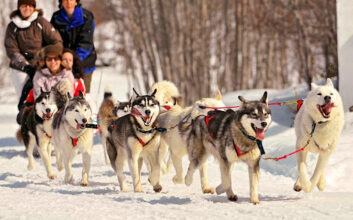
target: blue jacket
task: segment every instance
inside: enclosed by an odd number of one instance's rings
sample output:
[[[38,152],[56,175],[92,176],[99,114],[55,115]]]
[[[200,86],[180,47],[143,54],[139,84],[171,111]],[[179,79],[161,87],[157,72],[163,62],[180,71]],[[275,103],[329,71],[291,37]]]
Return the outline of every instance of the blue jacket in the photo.
[[[55,12],[52,17],[51,22],[53,25],[59,32],[63,40],[63,46],[71,49],[75,51],[83,63],[84,65],[84,73],[89,73],[95,71],[95,62],[97,57],[94,45],[93,37],[95,26],[94,18],[93,14],[89,11],[80,7],[76,7],[71,21],[68,17],[64,9],[63,8]]]

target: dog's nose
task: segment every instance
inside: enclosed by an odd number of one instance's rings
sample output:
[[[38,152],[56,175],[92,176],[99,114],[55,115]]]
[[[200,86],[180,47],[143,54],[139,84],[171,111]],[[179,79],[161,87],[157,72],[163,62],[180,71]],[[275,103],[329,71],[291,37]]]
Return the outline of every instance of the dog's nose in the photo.
[[[50,108],[47,108],[46,111],[47,115],[48,114],[51,112]]]
[[[150,115],[151,111],[149,110],[145,110],[145,113],[146,115]]]
[[[86,123],[87,121],[86,117],[85,119],[84,117],[82,120],[83,123]]]
[[[331,101],[331,97],[330,96],[326,96],[324,97],[325,103],[330,103]]]
[[[267,125],[267,122],[261,122],[261,126],[264,127],[268,126]]]

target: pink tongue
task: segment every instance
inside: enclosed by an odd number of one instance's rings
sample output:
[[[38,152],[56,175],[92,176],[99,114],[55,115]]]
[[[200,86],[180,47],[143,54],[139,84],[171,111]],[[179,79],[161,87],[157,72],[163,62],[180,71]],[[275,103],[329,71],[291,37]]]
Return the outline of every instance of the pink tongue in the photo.
[[[150,117],[148,116],[144,116],[144,120],[146,123],[150,123],[149,122]]]
[[[263,140],[265,138],[265,134],[264,129],[262,129],[256,128],[256,138],[260,140]]]
[[[168,111],[169,111],[171,107],[167,105],[162,106]]]
[[[77,122],[76,129],[80,129],[81,125],[78,123]]]
[[[322,108],[323,112],[327,115],[330,114],[332,107],[334,107],[334,103],[329,103],[327,104],[323,107]]]

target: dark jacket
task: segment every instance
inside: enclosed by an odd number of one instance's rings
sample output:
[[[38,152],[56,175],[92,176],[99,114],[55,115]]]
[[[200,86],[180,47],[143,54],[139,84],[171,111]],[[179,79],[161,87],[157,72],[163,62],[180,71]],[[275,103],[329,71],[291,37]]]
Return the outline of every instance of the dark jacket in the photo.
[[[89,73],[95,71],[95,62],[97,57],[94,45],[93,37],[95,26],[94,18],[93,14],[89,11],[80,7],[76,7],[71,21],[68,17],[64,9],[63,8],[55,12],[52,17],[51,22],[56,29],[58,30],[63,40],[64,47],[69,48],[75,51],[83,63],[84,67],[84,73]]]
[[[10,16],[11,20],[12,20],[7,27],[5,38],[5,46],[7,55],[10,59],[10,67],[23,71],[24,66],[29,65],[35,66],[34,56],[36,52],[40,50],[44,46],[51,44],[57,44],[62,46],[62,40],[60,35],[46,19],[42,16],[43,14],[41,10],[37,10],[32,14],[28,20],[22,20],[20,14],[19,10],[13,11]]]

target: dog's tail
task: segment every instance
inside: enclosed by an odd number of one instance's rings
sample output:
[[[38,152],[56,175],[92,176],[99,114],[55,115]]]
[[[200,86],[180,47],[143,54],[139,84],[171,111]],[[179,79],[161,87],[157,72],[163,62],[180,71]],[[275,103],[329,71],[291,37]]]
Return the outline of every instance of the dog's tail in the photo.
[[[21,143],[23,143],[23,138],[21,132],[21,128],[19,128],[16,133],[16,139]]]
[[[109,85],[105,88],[104,95],[104,99],[111,98],[113,95],[112,91],[112,87]]]

